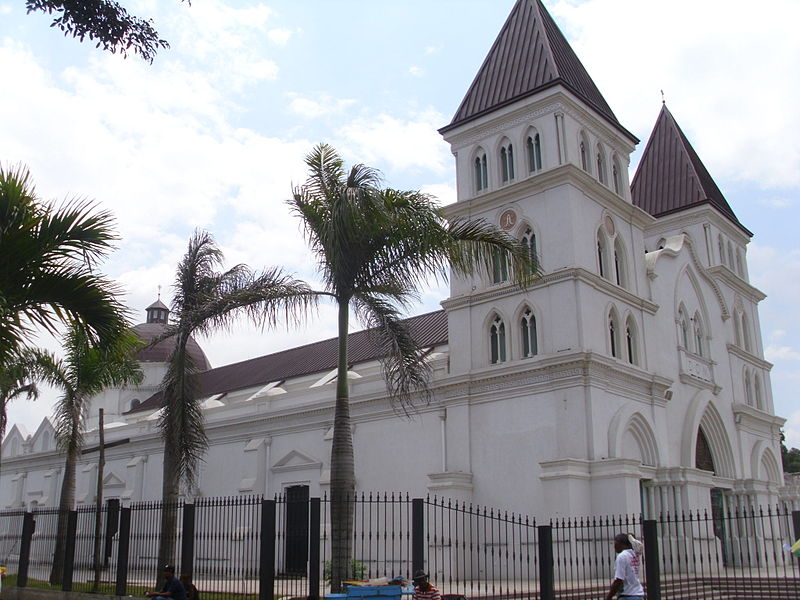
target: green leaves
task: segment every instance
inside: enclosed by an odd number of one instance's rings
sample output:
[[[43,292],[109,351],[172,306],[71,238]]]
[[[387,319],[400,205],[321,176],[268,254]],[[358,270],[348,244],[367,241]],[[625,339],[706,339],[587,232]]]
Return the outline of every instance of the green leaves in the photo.
[[[93,343],[113,339],[127,328],[124,309],[117,299],[118,287],[92,271],[95,264],[109,253],[116,238],[111,213],[97,209],[93,203],[78,199],[59,205],[43,202],[37,197],[29,171],[21,166],[8,170],[0,166],[0,255],[3,259],[0,263],[0,366],[26,343],[36,326],[53,333],[59,323],[76,322],[82,326]]]

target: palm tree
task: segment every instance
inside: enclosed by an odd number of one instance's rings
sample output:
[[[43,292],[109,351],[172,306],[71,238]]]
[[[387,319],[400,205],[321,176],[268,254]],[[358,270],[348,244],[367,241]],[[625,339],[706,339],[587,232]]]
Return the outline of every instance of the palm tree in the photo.
[[[158,558],[158,565],[174,562],[177,525],[177,504],[182,480],[191,488],[196,481],[197,466],[208,446],[198,395],[197,367],[187,349],[189,338],[196,333],[207,334],[230,325],[233,317],[241,313],[263,326],[273,326],[283,317],[298,318],[317,300],[306,284],[291,278],[278,269],[271,269],[255,275],[246,265],[238,265],[224,272],[216,271],[223,263],[223,255],[208,232],[196,231],[190,240],[187,251],[177,267],[171,313],[176,320],[157,341],[170,337],[175,337],[175,344],[161,388],[163,410],[159,423],[164,441],[161,534]]]
[[[32,351],[26,349],[19,353],[14,353],[9,356],[6,363],[0,369],[0,444],[3,440],[7,423],[7,408],[9,403],[16,398],[24,397],[30,400],[35,400],[39,394],[34,378],[34,373],[37,367],[37,357]]]
[[[289,205],[302,219],[307,239],[318,259],[325,286],[324,293],[338,304],[338,369],[331,458],[332,590],[339,591],[352,561],[353,496],[355,489],[355,475],[349,406],[347,341],[351,308],[361,321],[374,329],[385,352],[383,364],[390,399],[405,410],[411,409],[415,398],[427,396],[430,371],[422,349],[414,341],[401,318],[400,310],[418,297],[417,289],[431,276],[446,279],[449,267],[459,274],[468,274],[480,269],[489,269],[496,254],[511,262],[517,283],[525,285],[538,275],[538,268],[529,248],[484,221],[457,220],[448,223],[430,197],[417,191],[402,191],[381,188],[380,174],[375,170],[360,164],[346,170],[342,159],[332,147],[320,143],[306,158],[310,176],[303,186],[296,187]]]
[[[29,171],[21,166],[9,171],[0,165],[0,254],[3,258],[3,267],[0,272],[0,367],[4,367],[27,342],[36,326],[54,334],[59,323],[75,322],[84,327],[91,341],[114,339],[127,327],[122,308],[116,299],[117,288],[108,281],[92,273],[92,267],[111,250],[114,239],[112,215],[106,211],[97,211],[92,203],[78,199],[67,202],[60,206],[39,201]]]
[[[85,329],[78,324],[72,324],[64,335],[63,348],[66,356],[62,359],[40,351],[41,379],[60,389],[62,393],[55,407],[55,434],[60,449],[65,455],[65,464],[59,501],[59,514],[56,543],[50,578],[51,584],[60,584],[62,579],[67,517],[68,512],[74,508],[76,485],[76,467],[83,446],[84,420],[89,400],[107,388],[140,384],[143,378],[140,366],[133,356],[142,343],[136,334],[128,330],[119,335],[117,339],[100,346],[93,344]]]

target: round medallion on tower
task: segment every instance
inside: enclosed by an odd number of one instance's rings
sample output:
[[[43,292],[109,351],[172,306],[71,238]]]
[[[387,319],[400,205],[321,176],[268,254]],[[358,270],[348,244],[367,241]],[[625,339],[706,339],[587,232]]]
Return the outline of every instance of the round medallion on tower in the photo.
[[[516,212],[512,209],[506,209],[500,216],[500,227],[504,230],[508,231],[514,228],[517,222],[517,216]]]

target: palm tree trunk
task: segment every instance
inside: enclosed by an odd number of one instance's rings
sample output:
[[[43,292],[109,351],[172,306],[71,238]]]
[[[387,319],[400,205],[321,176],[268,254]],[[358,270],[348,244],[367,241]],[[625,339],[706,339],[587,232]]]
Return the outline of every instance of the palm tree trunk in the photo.
[[[53,561],[49,580],[51,585],[61,585],[63,580],[68,518],[69,512],[73,509],[75,501],[76,469],[79,450],[76,443],[71,440],[68,446],[60,496],[57,529]]]
[[[161,570],[165,564],[174,564],[176,555],[176,543],[178,524],[178,505],[180,485],[180,479],[177,469],[177,463],[175,442],[168,437],[165,440],[163,469],[161,526],[156,577],[156,585],[161,585]]]
[[[354,466],[354,456],[349,402],[348,367],[347,347],[349,327],[349,302],[340,299],[338,321],[338,359],[337,388],[334,419],[334,428],[331,455],[331,552],[331,592],[340,592],[342,588],[342,581],[351,577],[354,506],[355,483]]]

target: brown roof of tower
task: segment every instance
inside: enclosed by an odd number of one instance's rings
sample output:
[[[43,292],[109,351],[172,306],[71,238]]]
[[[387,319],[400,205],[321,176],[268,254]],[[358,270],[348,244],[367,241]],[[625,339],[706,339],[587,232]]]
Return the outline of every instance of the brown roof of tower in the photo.
[[[444,132],[458,125],[557,84],[561,84],[575,94],[633,141],[639,141],[620,124],[609,106],[552,18],[540,0],[518,0],[490,50],[450,124],[439,130]]]
[[[632,202],[656,218],[661,216],[703,204],[710,204],[748,235],[753,236],[739,221],[711,176],[670,112],[664,104],[644,151],[631,185]]]
[[[327,372],[337,367],[338,338],[332,338],[322,341],[291,349],[208,370],[199,374],[199,398],[264,385],[268,383],[320,372]],[[406,323],[419,346],[425,348],[446,344],[448,340],[447,318],[443,310],[408,318]],[[348,358],[351,365],[383,358],[388,353],[379,344],[371,330],[364,330],[348,335]],[[158,410],[161,406],[161,395],[159,391],[126,414]]]

